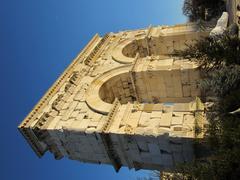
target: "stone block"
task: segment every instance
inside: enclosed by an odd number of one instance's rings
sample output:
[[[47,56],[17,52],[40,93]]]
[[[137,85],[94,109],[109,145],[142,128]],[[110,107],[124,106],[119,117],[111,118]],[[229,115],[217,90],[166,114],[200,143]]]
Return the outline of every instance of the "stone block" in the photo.
[[[143,112],[139,111],[134,111],[136,112],[132,112],[129,117],[127,122],[126,123],[132,127],[134,128],[137,127],[141,116],[141,113]]]
[[[158,131],[160,125],[161,119],[162,118],[154,118],[150,119],[150,123],[149,126],[150,127],[157,130]]]
[[[160,118],[161,120],[162,115],[162,111],[152,111],[151,115],[151,119],[156,118]]]
[[[152,163],[152,161],[151,154],[148,152],[141,152],[140,155],[143,162],[148,163]]]
[[[79,126],[77,126],[79,129],[79,131],[85,131],[90,123],[90,119],[83,119],[83,120],[79,122],[78,121],[74,121],[77,122],[75,124]]]
[[[172,167],[173,165],[173,159],[171,154],[162,154],[161,156],[162,160],[162,164],[166,167]]]
[[[137,144],[140,152],[149,152],[149,150],[148,145],[146,141],[139,141],[138,139]]]
[[[141,127],[144,127],[149,126],[150,122],[151,113],[143,112],[142,111],[141,116],[139,122],[139,124],[137,124]]]
[[[195,117],[191,114],[184,114],[183,119],[183,123],[184,125],[188,125],[193,126],[195,122]]]
[[[180,112],[189,111],[190,110],[189,103],[176,103],[173,105],[173,110],[175,115],[176,113],[174,112]]]
[[[162,118],[160,124],[161,127],[170,127],[171,126],[172,116],[172,112],[167,112],[169,113],[164,113],[162,114]]]
[[[48,130],[55,130],[57,125],[59,122],[61,118],[61,116],[58,116],[54,117],[54,118],[49,124],[47,127]]]
[[[75,110],[71,113],[70,118],[77,118],[79,114],[79,111],[75,111]]]
[[[179,114],[181,113],[172,113],[175,115],[173,116],[172,117],[171,125],[182,125],[183,123],[183,113]]]
[[[182,84],[188,84],[189,82],[189,71],[184,69],[184,70],[181,71],[181,80]]]
[[[183,92],[183,96],[186,97],[190,97],[191,95],[191,86],[187,85],[182,85]]]
[[[78,121],[82,121],[84,118],[85,114],[81,113],[79,113],[75,120]]]
[[[151,155],[160,155],[160,150],[158,144],[148,143],[148,145],[149,151]]]
[[[78,103],[79,102],[73,101],[70,105],[68,110],[66,112],[62,117],[62,121],[63,120],[67,121],[74,110],[76,106]]]
[[[70,103],[69,102],[65,102],[62,107],[61,110],[67,110],[69,107]]]
[[[133,151],[131,151],[131,158],[130,156],[131,161],[136,161],[141,162],[142,160],[139,152],[135,150]]]
[[[84,95],[84,91],[82,90],[81,90],[77,92],[73,99],[76,101],[84,101],[85,99]]]
[[[89,123],[88,127],[91,128],[89,127],[96,128],[97,128],[99,121],[92,121],[92,119]]]

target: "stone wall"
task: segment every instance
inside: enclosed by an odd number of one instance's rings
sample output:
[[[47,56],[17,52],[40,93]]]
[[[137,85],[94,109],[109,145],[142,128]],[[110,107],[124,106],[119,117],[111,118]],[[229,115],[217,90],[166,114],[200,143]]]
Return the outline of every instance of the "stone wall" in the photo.
[[[178,163],[192,160],[194,156],[192,146],[192,141],[195,136],[195,111],[197,110],[196,97],[201,95],[198,85],[200,73],[196,65],[185,60],[180,60],[170,55],[173,50],[184,48],[184,42],[192,43],[193,39],[198,38],[205,33],[195,31],[195,25],[189,24],[170,27],[162,26],[139,30],[107,34],[102,38],[96,35],[54,84],[19,126],[19,129],[39,157],[47,150],[53,153],[57,160],[65,156],[71,159],[89,163],[110,164],[118,171],[121,166],[138,169],[157,169],[172,168]]]

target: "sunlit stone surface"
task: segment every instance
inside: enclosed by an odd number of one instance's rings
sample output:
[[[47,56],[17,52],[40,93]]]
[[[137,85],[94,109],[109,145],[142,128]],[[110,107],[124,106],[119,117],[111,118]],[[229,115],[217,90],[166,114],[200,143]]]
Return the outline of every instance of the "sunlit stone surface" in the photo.
[[[190,43],[208,33],[196,31],[194,24],[184,24],[170,27],[166,26],[150,27],[151,28],[115,33],[110,33],[102,37],[95,35],[82,51],[63,73],[19,126],[19,129],[36,154],[40,157],[48,150],[58,159],[65,156],[71,159],[89,163],[110,164],[118,171],[121,166],[138,169],[166,169],[171,168],[178,163],[191,161],[194,157],[192,141],[197,135],[195,131],[196,125],[201,126],[204,120],[203,106],[199,99],[201,92],[198,86],[201,75],[196,65],[188,61],[171,56],[174,50],[184,49],[186,43]]]

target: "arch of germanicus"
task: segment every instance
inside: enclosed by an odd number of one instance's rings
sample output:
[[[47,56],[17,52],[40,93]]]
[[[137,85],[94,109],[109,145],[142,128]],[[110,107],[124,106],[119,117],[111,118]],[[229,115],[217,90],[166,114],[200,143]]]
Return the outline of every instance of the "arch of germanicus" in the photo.
[[[207,32],[198,32],[193,23],[173,26],[160,26],[137,30],[110,33],[102,37],[96,34],[47,92],[19,126],[20,131],[37,155],[41,157],[46,151],[50,151],[57,159],[65,157],[83,162],[111,164],[118,171],[121,166],[138,169],[168,169],[174,167],[177,163],[188,162],[194,159],[194,153],[192,145],[192,140],[198,136],[195,131],[197,125],[201,127],[204,121],[203,105],[199,99],[201,92],[199,88],[199,81],[202,75],[195,63],[172,56],[174,50],[184,49],[187,43],[193,43],[195,39],[205,36]]]

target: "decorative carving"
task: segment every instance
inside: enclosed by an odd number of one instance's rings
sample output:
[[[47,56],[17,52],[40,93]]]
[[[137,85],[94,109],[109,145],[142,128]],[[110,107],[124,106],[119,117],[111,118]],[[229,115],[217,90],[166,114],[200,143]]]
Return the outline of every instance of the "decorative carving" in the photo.
[[[94,61],[96,61],[96,60],[100,55],[100,53],[99,53],[102,48],[103,50],[103,47],[104,43],[108,40],[109,36],[109,34],[106,34],[95,47],[90,54],[84,61],[85,65],[92,66],[93,66]]]
[[[80,76],[78,71],[74,71],[69,80],[69,82],[75,85],[77,85],[80,78],[79,79]]]
[[[63,101],[62,99],[64,95],[62,94],[58,95],[58,96],[52,104],[52,109],[58,112],[59,112],[63,104],[62,100]]]
[[[116,98],[113,104],[113,105],[112,109],[108,115],[107,119],[102,129],[103,132],[107,132],[113,120],[120,105],[120,103],[118,99]]]
[[[129,125],[128,124],[125,126],[125,130],[124,130],[126,134],[134,134],[133,128]]]

